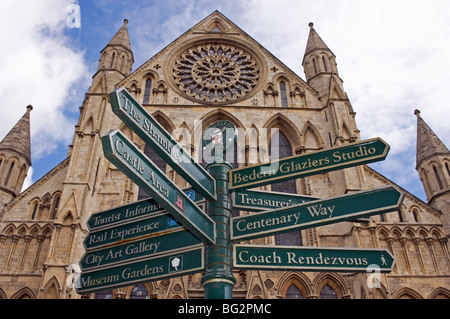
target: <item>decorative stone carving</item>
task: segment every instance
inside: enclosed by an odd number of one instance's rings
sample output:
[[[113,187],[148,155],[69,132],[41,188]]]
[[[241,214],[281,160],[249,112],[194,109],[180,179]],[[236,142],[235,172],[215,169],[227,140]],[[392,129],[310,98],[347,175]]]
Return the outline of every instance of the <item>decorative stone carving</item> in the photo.
[[[237,100],[245,96],[254,89],[258,82],[260,77],[259,67],[256,61],[250,53],[236,46],[228,44],[199,44],[192,47],[182,53],[179,58],[175,60],[173,68],[173,76],[175,83],[181,91],[189,97],[201,102],[213,103],[228,102]]]

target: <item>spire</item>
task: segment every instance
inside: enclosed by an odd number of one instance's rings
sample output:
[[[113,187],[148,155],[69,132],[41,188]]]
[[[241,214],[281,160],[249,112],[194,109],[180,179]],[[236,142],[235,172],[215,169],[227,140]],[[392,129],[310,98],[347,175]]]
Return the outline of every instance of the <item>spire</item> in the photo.
[[[445,154],[449,154],[450,153],[448,149],[421,117],[419,110],[415,110],[415,114],[417,117],[417,159],[416,163],[418,168],[422,161],[433,156]]]
[[[331,52],[332,53],[330,49],[328,47],[315,30],[314,28],[314,24],[311,22],[309,23],[310,31],[305,52],[305,56],[317,50],[327,50]]]
[[[0,151],[8,150],[19,154],[23,156],[27,161],[30,166],[31,164],[31,152],[30,129],[30,113],[33,108],[31,105],[28,105],[26,113],[22,117],[0,143]]]
[[[103,68],[110,69],[114,69],[119,71],[126,75],[127,75],[131,72],[134,61],[134,57],[130,42],[130,40],[127,25],[129,20],[125,19],[122,26],[110,41],[101,52],[101,54],[98,71]]]
[[[111,46],[122,46],[126,49],[132,52],[127,25],[128,23],[128,19],[125,19],[123,25],[111,40],[107,45],[106,47]]]
[[[336,61],[336,57],[332,51],[328,47],[314,29],[314,23],[309,23],[310,30],[305,52],[302,63],[306,77],[306,80],[309,85],[318,92],[320,98],[325,102],[326,102],[331,98],[334,91],[338,91],[340,98],[345,98],[345,95],[342,81],[339,77]],[[339,86],[339,90],[334,90],[335,85]]]

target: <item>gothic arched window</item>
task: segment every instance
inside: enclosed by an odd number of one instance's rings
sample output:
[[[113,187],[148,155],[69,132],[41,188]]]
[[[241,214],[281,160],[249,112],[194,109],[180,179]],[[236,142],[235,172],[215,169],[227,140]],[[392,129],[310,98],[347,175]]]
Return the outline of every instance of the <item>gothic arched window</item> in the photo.
[[[443,188],[443,185],[438,172],[435,166],[433,166],[433,170],[436,177],[437,182],[440,190],[444,189]]]
[[[277,159],[276,153],[278,153],[278,158],[281,159],[287,157],[289,157],[293,155],[291,144],[283,133],[278,130],[272,137],[269,146],[269,156],[271,160]],[[280,234],[275,236],[275,240],[277,245],[289,245],[302,246],[301,231],[292,231],[294,232]],[[296,180],[289,180],[284,182],[276,183],[271,185],[271,190],[274,192],[280,192],[284,193],[297,194],[296,184]],[[273,155],[272,152],[276,152]]]
[[[286,294],[286,299],[303,299],[303,298],[302,294],[300,290],[296,285],[293,284],[287,289]]]
[[[144,93],[144,97],[143,104],[149,104],[150,102],[151,89],[152,83],[151,79],[150,78],[146,80],[145,88]]]
[[[113,52],[111,60],[110,68],[113,68],[115,60],[115,52]]]
[[[130,295],[130,299],[148,299],[148,292],[144,285],[142,284],[138,284],[140,285],[135,286],[132,291]]]
[[[54,203],[53,211],[52,216],[52,220],[56,219],[57,214],[60,201],[60,195],[58,195],[55,200]]]
[[[35,203],[34,206],[31,219],[34,220],[36,217],[37,210],[38,208],[38,203]]]
[[[423,171],[423,181],[425,190],[429,195],[430,197],[432,193],[432,191],[431,186],[429,182],[429,178],[427,173],[423,170],[422,173]]]
[[[418,215],[416,209],[413,209],[412,213],[413,215],[414,220],[417,224],[419,222]]]
[[[320,299],[337,299],[337,295],[335,291],[328,285],[325,285],[322,289],[321,293],[320,294]]]
[[[322,59],[324,67],[325,72],[328,72],[327,67],[325,56],[322,56]]]
[[[110,290],[105,290],[95,293],[95,299],[113,299],[113,290],[109,289]]]
[[[280,82],[281,101],[282,108],[283,107],[288,107],[288,102],[286,86],[285,82],[281,81],[283,82]]]
[[[11,176],[12,172],[12,171],[14,168],[15,163],[13,161],[13,164],[12,162],[8,172],[4,185],[7,186],[8,186],[9,180]]]
[[[313,57],[313,63],[315,74],[319,73],[318,72],[317,64],[315,59]]]
[[[123,72],[125,71],[123,69],[124,65],[125,57],[126,56],[122,55],[121,60],[120,71]]]

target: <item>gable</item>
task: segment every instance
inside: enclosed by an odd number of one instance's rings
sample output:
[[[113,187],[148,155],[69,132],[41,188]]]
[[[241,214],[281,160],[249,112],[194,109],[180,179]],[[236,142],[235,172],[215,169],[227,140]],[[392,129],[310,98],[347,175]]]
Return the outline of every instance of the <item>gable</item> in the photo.
[[[70,157],[68,157],[40,179],[37,181],[23,192],[11,202],[7,204],[3,221],[7,221],[11,220],[18,221],[24,221],[32,219],[33,211],[33,207],[37,202],[40,208],[45,206],[48,211],[45,215],[39,211],[35,212],[35,219],[48,219],[47,217],[52,215],[51,208],[54,208],[54,200],[62,193],[65,178],[67,174],[67,170],[69,165]]]
[[[314,107],[320,107],[315,91],[302,79],[280,61],[261,45],[219,12],[216,11],[189,30],[141,66],[118,85],[136,93],[137,97],[146,104],[168,104],[191,105],[201,104],[216,105],[271,106],[284,106],[283,100],[289,99],[292,106],[309,108]],[[145,85],[151,80],[151,88]],[[283,81],[283,87],[279,86]]]

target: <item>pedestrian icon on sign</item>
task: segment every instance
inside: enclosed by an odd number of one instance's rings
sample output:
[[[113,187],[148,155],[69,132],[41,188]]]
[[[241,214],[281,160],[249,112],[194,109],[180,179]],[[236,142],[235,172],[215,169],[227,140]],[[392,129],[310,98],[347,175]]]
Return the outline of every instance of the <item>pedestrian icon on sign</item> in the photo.
[[[381,257],[382,266],[387,265],[387,262],[383,255]]]

